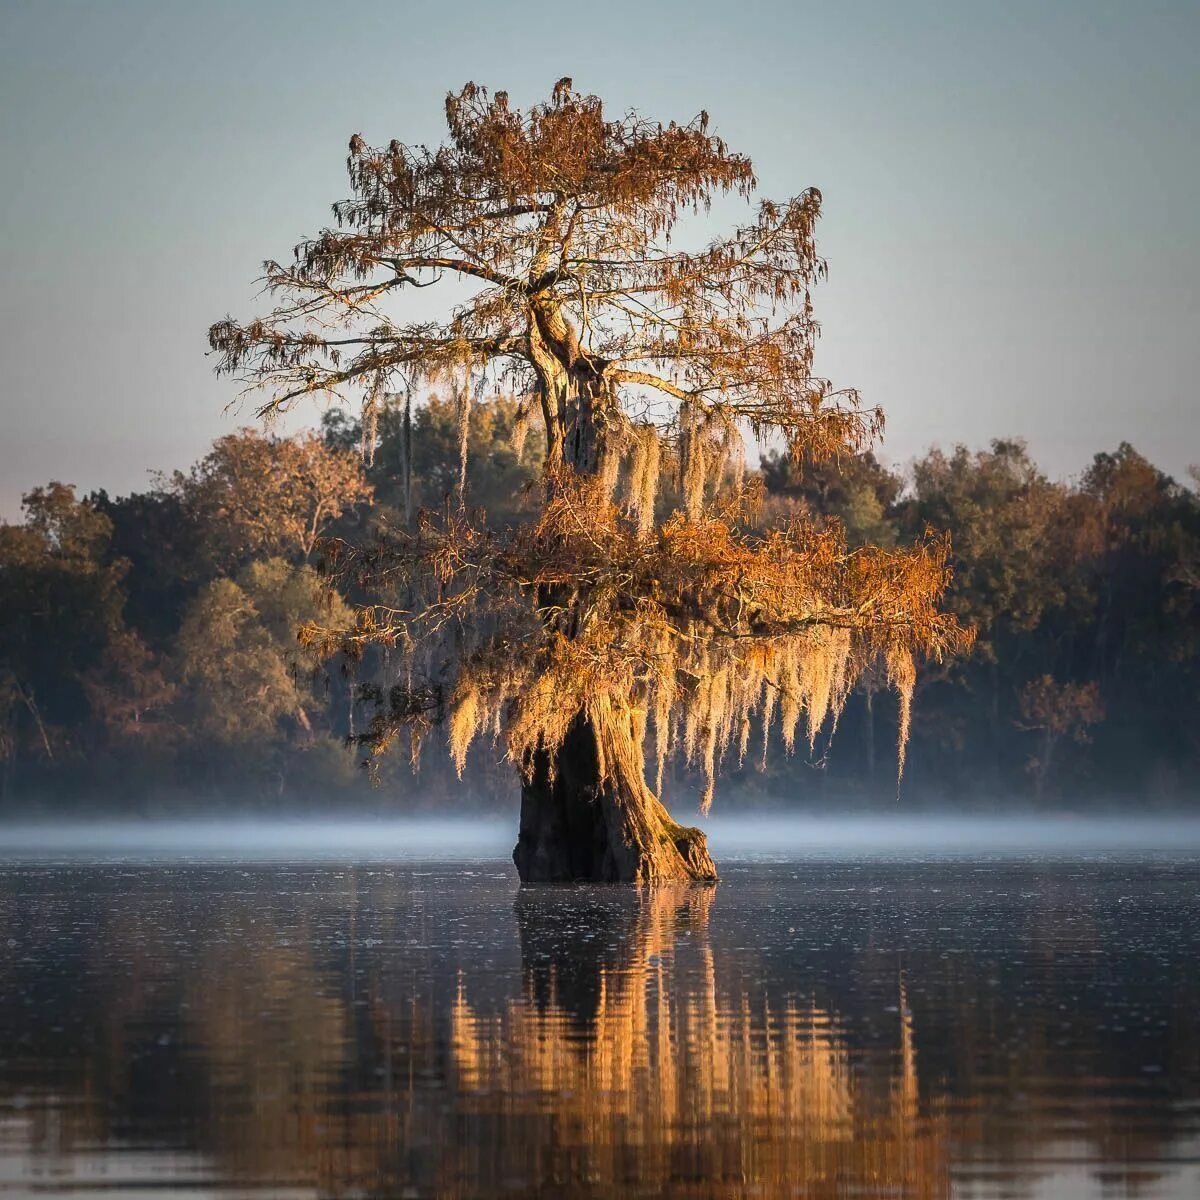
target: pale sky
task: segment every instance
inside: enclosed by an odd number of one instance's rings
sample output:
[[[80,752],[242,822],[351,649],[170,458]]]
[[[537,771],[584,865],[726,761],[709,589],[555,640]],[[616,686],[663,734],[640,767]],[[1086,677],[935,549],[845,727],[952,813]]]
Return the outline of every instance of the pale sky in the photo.
[[[764,194],[783,198],[815,184],[825,197],[820,243],[832,276],[817,292],[822,372],[888,412],[882,456],[899,465],[935,443],[981,445],[994,436],[1023,436],[1052,475],[1067,478],[1125,439],[1177,476],[1200,459],[1200,2],[1074,0],[731,4],[700,0],[551,6],[227,0],[0,0],[0,516],[16,517],[21,492],[52,478],[118,493],[147,487],[152,470],[186,466],[217,436],[251,417],[225,411],[236,387],[212,376],[204,335],[213,319],[252,314],[258,266],[326,223],[331,201],[345,196],[345,143],[357,131],[371,142],[441,140],[443,95],[471,78],[529,104],[565,74],[616,109],[685,120],[704,107],[731,147],[753,156]]]

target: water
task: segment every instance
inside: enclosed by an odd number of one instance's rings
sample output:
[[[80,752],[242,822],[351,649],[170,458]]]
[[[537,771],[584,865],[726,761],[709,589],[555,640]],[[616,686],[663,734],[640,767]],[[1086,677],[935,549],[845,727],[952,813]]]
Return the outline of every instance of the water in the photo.
[[[727,861],[716,889],[519,888],[504,860],[262,863],[11,861],[0,875],[0,1194],[61,1196],[716,1197],[1200,1197],[1200,859],[1128,852],[1079,859],[823,856],[788,862]]]

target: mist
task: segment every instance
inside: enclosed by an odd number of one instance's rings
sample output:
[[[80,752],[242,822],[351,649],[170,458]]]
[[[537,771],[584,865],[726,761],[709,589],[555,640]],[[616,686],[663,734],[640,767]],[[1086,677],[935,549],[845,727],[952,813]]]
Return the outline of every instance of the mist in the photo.
[[[263,862],[275,861],[476,862],[507,866],[516,834],[515,820],[489,815],[464,818],[224,819],[25,821],[0,826],[0,861]],[[1200,817],[1079,817],[916,815],[890,816],[769,815],[714,817],[702,823],[718,863],[793,861],[809,858],[866,858],[916,860],[941,857],[1006,858],[1041,856],[1058,860],[1099,855],[1200,854]]]

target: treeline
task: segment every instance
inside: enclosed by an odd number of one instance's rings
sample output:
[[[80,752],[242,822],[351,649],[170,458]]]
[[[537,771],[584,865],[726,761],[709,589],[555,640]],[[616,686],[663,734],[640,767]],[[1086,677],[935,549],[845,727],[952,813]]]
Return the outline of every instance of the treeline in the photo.
[[[368,719],[341,662],[319,663],[298,645],[294,631],[307,620],[337,621],[360,596],[337,594],[321,575],[324,538],[369,539],[376,528],[406,521],[417,508],[458,504],[461,430],[458,407],[435,399],[412,410],[386,406],[367,431],[341,413],[328,414],[319,432],[284,439],[246,430],[221,438],[191,470],[158,479],[149,491],[118,498],[52,483],[25,496],[23,523],[0,524],[0,791],[5,809],[167,811],[199,806],[337,805],[420,808],[458,799],[489,803],[515,794],[512,770],[477,751],[467,785],[456,784],[442,754],[427,751],[415,779],[402,752],[382,760],[378,787],[371,787],[346,741]],[[761,465],[765,523],[798,514],[843,522],[850,544],[894,544],[918,537],[927,526],[952,532],[956,575],[948,603],[979,632],[972,654],[923,673],[901,799],[907,803],[1086,805],[1192,804],[1200,765],[1197,701],[1200,696],[1200,494],[1160,472],[1128,445],[1098,456],[1079,480],[1066,485],[1046,478],[1020,443],[996,441],[985,451],[930,452],[902,476],[867,455],[820,465],[767,455]],[[896,803],[895,703],[879,678],[854,693],[835,734],[790,757],[771,746],[765,770],[739,769],[718,802]],[[499,524],[520,519],[541,458],[533,445],[521,450],[516,406],[500,398],[474,407],[467,430],[467,502]],[[669,782],[672,802],[684,810],[693,781],[681,774]]]
[[[1127,443],[1096,458],[1072,484],[1052,481],[1037,467],[1022,442],[997,440],[986,450],[931,451],[902,475],[881,467],[871,455],[797,472],[784,458],[768,458],[762,468],[772,514],[793,505],[842,519],[851,545],[912,540],[927,526],[952,533],[954,578],[946,603],[978,633],[972,654],[924,671],[918,686],[911,745],[902,794],[912,800],[976,804],[1194,805],[1200,781],[1200,493],[1159,471]],[[878,795],[893,767],[895,715],[884,694],[869,685],[852,698],[823,762],[817,746],[818,787],[840,793]],[[764,781],[777,791],[787,789],[781,774]]]

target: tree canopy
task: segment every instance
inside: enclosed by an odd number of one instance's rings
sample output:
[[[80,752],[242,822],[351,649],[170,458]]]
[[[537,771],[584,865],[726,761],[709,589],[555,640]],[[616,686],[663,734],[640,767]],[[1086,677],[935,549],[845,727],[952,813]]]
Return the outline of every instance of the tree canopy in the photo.
[[[386,397],[436,383],[456,395],[465,469],[472,403],[489,389],[515,393],[525,415],[540,414],[544,449],[543,489],[537,519],[501,532],[486,528],[463,508],[424,515],[372,545],[342,548],[339,564],[365,593],[382,587],[349,627],[307,628],[308,644],[358,654],[373,643],[398,653],[404,666],[369,734],[377,747],[448,716],[456,761],[476,735],[502,736],[527,778],[543,754],[556,755],[580,719],[595,729],[600,774],[641,774],[641,744],[652,717],[660,765],[675,748],[704,770],[706,808],[719,761],[730,748],[746,753],[752,718],[781,721],[789,746],[802,725],[808,739],[839,713],[860,674],[878,662],[902,698],[901,757],[918,658],[954,652],[970,639],[938,603],[949,581],[946,539],[930,532],[908,549],[848,548],[840,523],[796,520],[764,533],[753,528],[759,494],[745,473],[747,439],[781,439],[794,460],[820,461],[863,449],[882,427],[881,413],[815,375],[812,288],[827,271],[814,242],[822,196],[813,188],[783,202],[757,199],[753,165],[710,132],[708,114],[665,126],[633,112],[611,119],[598,98],[580,93],[564,78],[548,100],[523,111],[472,83],[446,99],[448,141],[436,148],[350,139],[350,198],[333,205],[335,225],[298,244],[290,261],[265,264],[272,311],[249,322],[220,321],[209,332],[221,369],[265,392],[260,411],[271,415],[312,394],[358,400],[368,435]],[[676,246],[681,220],[729,192],[748,202],[749,218],[727,235],[690,251]],[[442,314],[401,319],[397,296],[456,278]]]
[[[362,711],[335,659],[309,680],[313,659],[297,652],[296,625],[354,619],[336,599],[330,611],[296,541],[239,550],[228,512],[166,485],[128,497],[79,497],[59,483],[29,493],[24,523],[0,524],[0,795],[6,806],[168,809],[172,805],[437,807],[463,792],[472,805],[508,803],[513,781],[497,753],[473,753],[461,786],[448,755],[427,753],[419,777],[410,779],[402,754],[373,759],[381,787],[369,789],[341,740],[363,730]],[[980,630],[974,651],[920,672],[903,796],[906,804],[1064,804],[1090,810],[1116,804],[1189,803],[1200,749],[1193,719],[1198,686],[1200,501],[1193,482],[1175,483],[1126,445],[1097,457],[1093,468],[1069,484],[1051,480],[1010,440],[978,452],[931,452],[902,475],[862,455],[802,468],[768,456],[762,462],[764,529],[798,517],[818,527],[832,517],[845,523],[849,544],[903,545],[931,523],[952,531],[955,574],[944,604]],[[886,763],[899,712],[879,673],[868,672],[848,699],[836,732],[788,758],[778,728],[763,771],[758,728],[747,768],[728,770],[721,798],[732,810],[783,802],[796,806],[895,806],[894,771]],[[538,518],[537,430],[519,459],[510,447],[516,404],[504,398],[482,402],[472,413],[467,499],[482,506],[498,536],[512,522]],[[372,493],[327,530],[357,544],[403,522],[404,403],[382,409],[373,463],[359,465]],[[457,416],[451,399],[412,407],[413,505],[441,509],[457,485]],[[246,681],[272,676],[268,653],[297,690],[262,724],[263,695]],[[212,588],[225,579],[245,595],[236,625],[220,627]],[[324,432],[335,452],[361,443],[357,420],[333,409]],[[356,674],[382,684],[404,663],[373,646]],[[696,777],[675,758],[667,767],[664,792],[693,795]],[[256,733],[232,743],[217,736],[224,725]],[[249,662],[214,671],[210,660],[245,655]],[[270,560],[278,551],[294,571],[285,579]],[[672,483],[659,508],[672,512]],[[284,518],[295,500],[280,497]],[[259,438],[268,448],[290,439]]]

